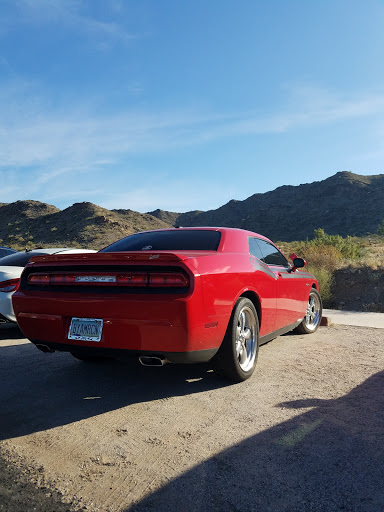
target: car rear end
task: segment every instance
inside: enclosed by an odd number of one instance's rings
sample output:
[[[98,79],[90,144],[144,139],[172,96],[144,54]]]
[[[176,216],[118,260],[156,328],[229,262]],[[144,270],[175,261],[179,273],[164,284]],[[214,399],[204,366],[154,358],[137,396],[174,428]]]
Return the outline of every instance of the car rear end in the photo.
[[[17,288],[18,287],[21,271],[20,267],[10,266],[0,266],[0,323],[16,322],[16,320],[12,306],[12,295]]]
[[[114,357],[139,356],[154,356],[174,362],[194,362],[210,360],[217,350],[221,340],[212,339],[204,325],[204,308],[200,278],[193,265],[195,259],[186,254],[162,251],[146,252],[103,252],[95,254],[40,257],[29,263],[22,274],[19,287],[13,297],[13,305],[20,328],[29,339],[44,351],[58,350]]]

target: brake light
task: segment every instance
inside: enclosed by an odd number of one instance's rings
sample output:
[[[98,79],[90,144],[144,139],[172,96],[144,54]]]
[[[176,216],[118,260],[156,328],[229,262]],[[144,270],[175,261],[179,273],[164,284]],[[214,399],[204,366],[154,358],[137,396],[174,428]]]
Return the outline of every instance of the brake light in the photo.
[[[33,273],[28,276],[28,284],[34,285],[75,286],[104,286],[113,287],[117,286],[132,287],[170,287],[174,288],[181,287],[185,288],[189,286],[189,280],[188,276],[181,272],[139,272],[111,273],[88,273],[80,272],[76,273],[70,272],[59,272],[50,274],[40,273]]]
[[[148,281],[148,277],[146,273],[134,273],[130,274],[121,274],[117,275],[116,281],[118,285],[133,286],[146,286]]]
[[[32,284],[43,285],[49,285],[50,283],[50,276],[46,274],[33,274],[28,277],[28,283]]]
[[[149,276],[149,283],[148,283],[150,287],[186,287],[189,283],[187,278],[184,274],[180,273],[150,273]]]
[[[12,292],[16,290],[19,284],[20,279],[19,278],[17,279],[13,279],[1,282],[0,283],[0,292]]]

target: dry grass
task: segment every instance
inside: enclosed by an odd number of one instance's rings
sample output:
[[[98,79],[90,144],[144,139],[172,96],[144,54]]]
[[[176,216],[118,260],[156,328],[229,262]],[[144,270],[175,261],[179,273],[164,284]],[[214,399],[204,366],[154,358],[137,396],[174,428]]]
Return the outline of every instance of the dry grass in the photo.
[[[332,287],[334,284],[334,274],[337,270],[350,268],[363,269],[368,269],[373,271],[382,270],[384,273],[384,236],[372,235],[373,236],[356,239],[351,239],[352,243],[356,243],[359,248],[359,256],[352,259],[343,256],[340,250],[336,247],[326,244],[316,244],[309,242],[297,242],[285,243],[283,242],[278,244],[286,255],[290,254],[294,252],[299,256],[305,258],[308,264],[306,270],[315,275],[319,282],[319,286],[324,305],[330,308],[333,304],[334,298],[332,292]]]

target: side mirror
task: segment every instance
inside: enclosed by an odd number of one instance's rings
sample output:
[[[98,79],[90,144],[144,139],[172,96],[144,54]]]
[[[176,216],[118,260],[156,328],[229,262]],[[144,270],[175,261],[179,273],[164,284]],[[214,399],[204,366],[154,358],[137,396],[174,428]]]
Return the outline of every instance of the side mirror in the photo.
[[[293,264],[295,268],[301,268],[306,266],[307,264],[306,260],[302,259],[304,258],[299,258],[297,257],[293,259]]]
[[[294,253],[293,255],[292,253],[291,258],[293,261],[293,266],[291,271],[295,273],[296,269],[305,267],[307,264],[306,260],[305,260],[302,258],[297,257]]]

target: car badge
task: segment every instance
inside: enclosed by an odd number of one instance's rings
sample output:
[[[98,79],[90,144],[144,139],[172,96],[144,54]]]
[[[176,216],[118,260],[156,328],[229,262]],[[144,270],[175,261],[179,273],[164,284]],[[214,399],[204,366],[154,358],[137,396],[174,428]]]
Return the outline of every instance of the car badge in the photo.
[[[84,283],[91,282],[99,282],[103,283],[108,282],[116,282],[116,276],[96,276],[88,275],[86,276],[76,276],[75,281],[78,282],[86,282]]]

